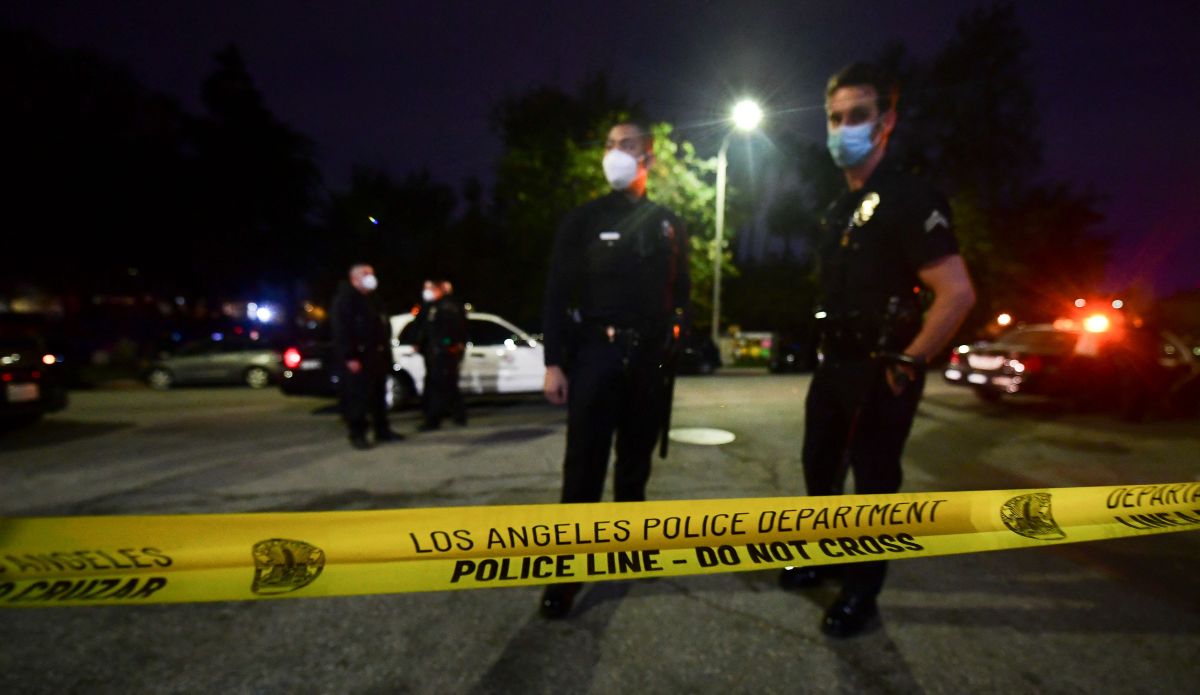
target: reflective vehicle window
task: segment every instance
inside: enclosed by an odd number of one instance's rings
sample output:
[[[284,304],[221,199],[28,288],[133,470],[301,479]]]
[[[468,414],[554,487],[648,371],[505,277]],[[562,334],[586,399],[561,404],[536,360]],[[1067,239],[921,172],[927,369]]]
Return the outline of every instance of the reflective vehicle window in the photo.
[[[468,339],[474,345],[496,345],[503,344],[506,340],[511,339],[518,343],[522,340],[509,329],[492,321],[473,319],[469,320]]]
[[[1003,336],[994,343],[993,347],[1004,349],[1046,353],[1058,353],[1070,351],[1078,340],[1078,334],[1065,331],[1050,331],[1019,331]]]
[[[203,341],[184,344],[174,353],[178,356],[194,356],[207,354],[215,352],[219,349],[221,343],[216,343],[209,341]]]

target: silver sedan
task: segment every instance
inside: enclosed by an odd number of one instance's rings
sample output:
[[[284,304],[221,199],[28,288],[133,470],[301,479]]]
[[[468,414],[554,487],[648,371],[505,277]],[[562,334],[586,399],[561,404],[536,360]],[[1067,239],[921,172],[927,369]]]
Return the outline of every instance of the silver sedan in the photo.
[[[279,380],[282,369],[282,359],[280,351],[264,343],[234,336],[215,336],[211,338],[186,344],[173,353],[162,356],[152,364],[146,374],[146,382],[155,389],[164,390],[180,385],[221,384],[244,384],[253,388],[263,388]]]

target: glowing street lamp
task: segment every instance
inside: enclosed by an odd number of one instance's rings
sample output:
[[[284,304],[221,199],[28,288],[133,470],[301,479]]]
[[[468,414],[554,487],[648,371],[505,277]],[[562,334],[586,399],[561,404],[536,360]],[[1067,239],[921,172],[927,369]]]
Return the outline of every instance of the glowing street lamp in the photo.
[[[723,256],[723,229],[724,225],[727,159],[727,151],[732,136],[736,131],[748,132],[757,128],[762,121],[763,112],[756,102],[744,98],[735,105],[731,117],[734,128],[725,135],[718,153],[714,255],[713,305],[711,326],[713,344],[719,346],[720,328],[720,307],[721,267]]]
[[[734,108],[732,118],[734,123],[737,128],[743,131],[751,131],[758,127],[762,119],[763,114],[758,104],[751,100],[746,99],[738,102]]]

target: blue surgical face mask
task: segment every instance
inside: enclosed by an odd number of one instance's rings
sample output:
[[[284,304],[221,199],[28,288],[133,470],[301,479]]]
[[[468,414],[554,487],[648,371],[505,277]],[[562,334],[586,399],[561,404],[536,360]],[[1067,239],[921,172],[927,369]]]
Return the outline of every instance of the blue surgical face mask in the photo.
[[[828,132],[827,139],[827,147],[836,165],[843,169],[856,167],[864,161],[875,147],[872,137],[876,122],[870,122],[856,125],[843,125]]]

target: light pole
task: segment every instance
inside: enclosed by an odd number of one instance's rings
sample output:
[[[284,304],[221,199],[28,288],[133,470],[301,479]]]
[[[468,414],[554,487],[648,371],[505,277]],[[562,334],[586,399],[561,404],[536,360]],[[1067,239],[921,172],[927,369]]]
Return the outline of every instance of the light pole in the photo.
[[[711,327],[713,344],[719,347],[720,327],[720,306],[721,268],[723,257],[723,234],[725,211],[727,152],[732,136],[736,130],[748,132],[753,130],[761,123],[763,113],[757,103],[748,99],[737,102],[733,110],[732,119],[735,129],[726,133],[719,150],[716,189],[716,205],[714,253],[713,305]]]

